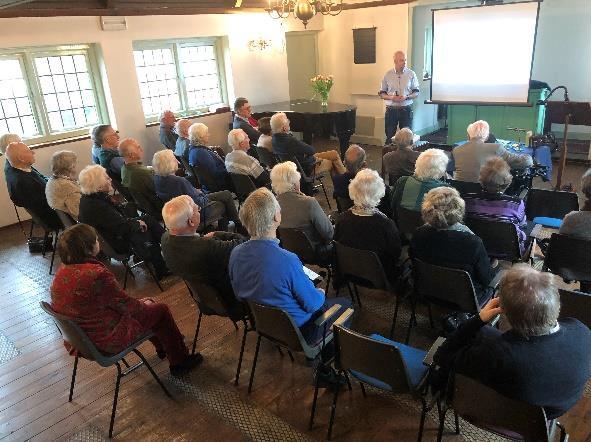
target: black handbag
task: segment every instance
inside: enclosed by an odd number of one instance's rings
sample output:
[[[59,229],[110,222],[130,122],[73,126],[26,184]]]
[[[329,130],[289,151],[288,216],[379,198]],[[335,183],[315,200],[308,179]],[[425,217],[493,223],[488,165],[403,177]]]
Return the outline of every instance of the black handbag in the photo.
[[[475,315],[471,313],[461,312],[455,311],[445,316],[441,319],[442,323],[441,323],[443,331],[445,337],[448,337],[452,334],[464,323],[470,319]]]
[[[29,253],[42,253],[45,239],[45,251],[53,251],[53,236],[49,234],[46,238],[42,237],[28,237],[27,242],[29,249]]]

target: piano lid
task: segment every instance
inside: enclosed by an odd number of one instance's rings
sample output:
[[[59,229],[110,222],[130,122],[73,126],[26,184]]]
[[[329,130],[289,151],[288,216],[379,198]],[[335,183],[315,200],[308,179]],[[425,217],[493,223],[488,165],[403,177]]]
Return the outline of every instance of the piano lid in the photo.
[[[356,110],[357,106],[353,105],[330,102],[329,101],[328,106],[322,106],[320,101],[304,99],[295,100],[252,106],[252,113],[255,114],[267,113],[286,112],[286,113],[291,112],[305,114],[341,113]]]

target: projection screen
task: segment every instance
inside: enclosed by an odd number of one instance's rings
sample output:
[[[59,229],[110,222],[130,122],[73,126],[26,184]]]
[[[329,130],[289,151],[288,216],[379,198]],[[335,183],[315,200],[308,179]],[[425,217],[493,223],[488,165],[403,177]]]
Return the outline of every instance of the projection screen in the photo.
[[[433,32],[431,100],[436,102],[501,103],[527,103],[539,9],[539,2],[523,2],[494,5],[433,10]]]

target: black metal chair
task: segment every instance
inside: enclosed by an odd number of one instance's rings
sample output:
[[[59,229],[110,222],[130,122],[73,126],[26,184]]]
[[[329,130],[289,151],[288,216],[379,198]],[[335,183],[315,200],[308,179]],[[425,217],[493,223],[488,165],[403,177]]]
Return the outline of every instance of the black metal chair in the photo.
[[[354,301],[356,297],[358,303],[361,307],[361,302],[358,291],[357,286],[360,286],[376,290],[381,290],[390,293],[396,297],[395,307],[393,317],[390,333],[391,338],[394,332],[399,308],[401,294],[396,294],[393,289],[383,268],[381,261],[375,252],[367,250],[357,249],[335,242],[336,265],[335,274],[339,285],[337,289],[337,297],[340,289],[340,284],[346,283],[348,289],[351,297]],[[354,292],[350,289],[352,283]]]
[[[138,192],[134,190],[128,189],[128,191],[132,197],[138,208],[142,212],[151,216],[155,219],[159,221],[163,221],[162,214],[162,209],[164,205],[164,202],[158,198],[158,196],[154,193],[152,198],[150,198],[142,192]]]
[[[524,251],[524,254],[521,253],[519,239],[516,226],[512,223],[487,220],[473,217],[466,217],[465,224],[482,240],[488,255],[491,257],[511,262],[528,261],[529,250]]]
[[[339,325],[333,327],[334,332],[335,354],[334,365],[339,374],[350,375],[358,380],[364,397],[366,397],[365,384],[396,394],[409,394],[421,400],[422,408],[417,441],[421,441],[426,414],[430,409],[425,398],[427,385],[426,380],[429,369],[422,363],[427,352],[395,342],[378,335],[366,336],[348,329]],[[334,392],[328,431],[328,440],[331,438],[340,384]],[[313,405],[314,409],[319,388],[316,386]]]
[[[277,164],[277,160],[274,154],[265,148],[261,146],[256,146],[255,148],[258,155],[259,160],[263,165],[269,167],[267,168],[271,168],[273,167]]]
[[[58,217],[62,223],[64,227],[64,228],[68,228],[72,226],[77,224],[77,221],[69,214],[65,212],[58,209],[54,209]]]
[[[249,175],[240,174],[236,173],[229,173],[234,186],[234,189],[240,205],[245,201],[249,194],[257,189],[257,187]]]
[[[120,262],[125,266],[125,271],[123,289],[126,289],[128,275],[131,275],[135,280],[135,276],[131,270],[143,263],[161,291],[163,291],[163,289],[155,274],[151,267],[151,265],[143,260],[141,260],[131,265],[129,262],[133,254],[132,252],[123,253],[117,252],[115,248],[97,231],[97,234],[101,250],[106,257]]]
[[[560,319],[567,318],[573,318],[577,319],[586,325],[591,329],[591,294],[578,291],[574,291],[563,289],[559,289],[560,299]]]
[[[332,210],[331,204],[323,182],[323,175],[317,175],[314,170],[313,175],[309,176],[305,171],[298,160],[295,156],[287,160],[293,161],[296,165],[301,175],[303,181],[310,186],[315,190],[321,188],[323,192],[327,202],[329,209]]]
[[[451,179],[447,182],[458,191],[460,195],[464,195],[470,193],[477,193],[481,191],[481,187],[480,183],[468,182]]]
[[[525,206],[526,216],[528,220],[532,220],[536,217],[548,217],[561,219],[570,212],[579,210],[579,205],[577,193],[572,192],[558,191],[537,189],[530,189],[527,194],[525,201]]]
[[[177,157],[177,158],[183,167],[190,179],[192,183],[196,188],[200,188],[202,186],[201,185],[197,176],[193,168],[189,163],[184,157],[180,156],[181,157]]]
[[[556,427],[560,427],[560,441],[566,440],[568,436],[564,428],[556,420],[548,421],[543,407],[531,405],[521,401],[505,397],[491,388],[484,385],[477,381],[463,375],[456,374],[453,383],[453,394],[451,403],[455,413],[471,424],[495,434],[511,440],[521,440],[525,442],[549,442],[554,440]],[[442,437],[444,420],[447,409],[445,407],[440,416],[440,422],[438,436],[438,442]]]
[[[293,228],[278,228],[278,234],[282,247],[294,253],[299,257],[303,264],[315,265],[325,269],[327,273],[326,292],[328,292],[332,275],[332,256],[324,257],[318,255],[309,237],[304,230]]]
[[[201,164],[193,165],[192,169],[202,186],[206,187],[208,192],[215,192],[219,191],[226,190],[234,191],[231,180],[228,176],[224,187],[221,188],[213,174],[208,168]]]
[[[60,230],[63,230],[64,226],[61,224],[61,220],[56,216],[56,220],[59,224],[59,226],[54,227],[44,219],[40,216],[32,211],[31,209],[23,207],[26,212],[31,216],[33,222],[39,226],[44,230],[44,235],[42,249],[42,256],[45,256],[49,235],[53,234],[52,252],[49,271],[50,276],[52,273],[57,245],[57,242]],[[32,227],[31,230],[32,233]]]
[[[192,348],[192,354],[195,354],[196,346],[201,324],[202,316],[215,316],[226,317],[230,319],[237,331],[238,329],[237,322],[242,321],[244,325],[243,337],[234,384],[238,385],[246,340],[247,333],[254,330],[247,305],[237,300],[234,305],[229,305],[215,288],[188,277],[185,283],[190,294],[199,309],[199,313]]]
[[[587,240],[555,233],[551,236],[543,266],[543,271],[549,271],[560,276],[566,281],[579,281],[581,284],[581,291],[587,292],[591,292],[591,240]]]
[[[395,220],[400,234],[402,236],[408,240],[410,239],[416,230],[424,224],[422,217],[421,212],[407,209],[399,206],[396,212],[397,219]]]
[[[164,385],[156,373],[143,355],[137,348],[141,344],[151,338],[154,334],[150,332],[140,337],[122,351],[115,355],[105,355],[100,352],[80,327],[70,318],[55,312],[47,302],[41,301],[41,308],[54,319],[64,339],[74,347],[77,352],[74,363],[69,394],[69,401],[72,401],[79,358],[82,357],[87,360],[96,362],[103,367],[109,367],[114,365],[118,368],[109,429],[109,438],[112,438],[121,378],[126,376],[145,364],[153,377],[167,396],[172,397],[170,393]],[[130,367],[125,358],[131,351],[139,357],[141,361]],[[126,368],[122,369],[121,361]]]
[[[354,203],[350,198],[341,197],[337,196],[338,197],[334,197],[336,202],[337,208],[338,213],[342,213],[353,207]]]
[[[453,310],[477,314],[481,309],[470,274],[467,271],[430,264],[413,257],[412,264],[414,287],[413,298],[411,302],[411,314],[405,342],[409,342],[413,324],[416,323],[416,305],[419,300],[427,302],[430,323],[432,328],[434,326],[431,308],[431,303]],[[491,284],[494,288],[500,278],[500,273]]]
[[[260,348],[261,338],[265,338],[280,348],[285,348],[293,362],[293,356],[291,352],[303,353],[307,359],[312,360],[318,356],[326,344],[330,342],[333,338],[332,329],[326,330],[322,338],[319,342],[309,344],[302,335],[300,330],[286,311],[276,307],[267,306],[254,302],[248,302],[249,307],[254,319],[258,336],[249,382],[248,393],[252,392],[252,387]],[[340,305],[336,304],[316,319],[316,325],[321,327],[334,317],[341,307]],[[334,324],[341,324],[349,319],[353,313],[353,309],[347,309],[341,316],[334,321]],[[313,416],[314,410],[311,411]]]

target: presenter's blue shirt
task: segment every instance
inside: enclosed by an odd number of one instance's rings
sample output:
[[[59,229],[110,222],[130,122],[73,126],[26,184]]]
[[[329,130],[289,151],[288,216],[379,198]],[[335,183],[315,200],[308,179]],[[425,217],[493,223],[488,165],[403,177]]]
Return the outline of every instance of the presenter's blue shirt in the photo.
[[[386,92],[389,95],[397,95],[405,97],[409,95],[414,91],[419,92],[419,85],[417,77],[414,71],[406,67],[402,71],[399,75],[394,68],[386,72],[382,81],[380,91]],[[397,107],[410,106],[413,102],[412,98],[401,102],[394,102],[390,100],[386,100],[386,105]]]
[[[294,254],[281,248],[276,239],[252,239],[232,249],[229,263],[229,273],[234,292],[239,299],[252,301],[265,305],[277,307],[286,311],[299,328],[306,323],[311,317],[324,303],[325,297],[323,293],[316,288],[304,272],[300,259]]]

